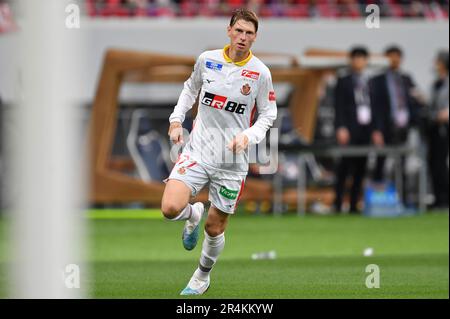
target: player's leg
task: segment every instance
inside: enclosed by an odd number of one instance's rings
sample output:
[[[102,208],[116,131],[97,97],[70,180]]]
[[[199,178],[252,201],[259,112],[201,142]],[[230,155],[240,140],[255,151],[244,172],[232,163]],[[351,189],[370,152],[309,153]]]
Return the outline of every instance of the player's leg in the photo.
[[[229,214],[223,212],[213,206],[211,206],[208,212],[208,216],[205,227],[205,238],[203,242],[201,255],[198,267],[194,273],[186,288],[181,293],[181,295],[200,295],[204,293],[208,290],[210,283],[210,272],[218,259],[225,246],[225,232],[228,221]]]
[[[189,202],[191,196],[195,196],[204,186],[209,181],[205,170],[195,162],[186,160],[176,164],[169,178],[163,195],[161,207],[162,212],[166,219],[173,221],[178,221],[182,220],[186,221],[182,236],[183,247],[188,250],[192,250],[197,244],[200,231],[200,224],[204,211],[204,204],[200,202],[191,205]]]
[[[229,215],[233,214],[238,202],[244,186],[245,177],[235,177],[235,180],[222,180],[212,179],[210,187],[210,200],[212,204],[209,211],[205,227],[205,238],[203,242],[202,250],[199,265],[187,286],[181,293],[183,295],[201,295],[209,288],[211,271],[218,259],[225,246],[225,232],[228,222]]]
[[[183,182],[179,180],[169,179],[167,183],[163,194],[161,206],[161,210],[165,218],[169,220],[185,220],[190,218],[191,214],[191,206],[189,202],[191,195],[191,189]]]
[[[211,271],[225,246],[225,232],[230,214],[221,211],[212,205],[208,211],[208,215],[205,226],[205,238],[203,243],[201,255],[197,271],[199,276],[203,279],[208,279]]]

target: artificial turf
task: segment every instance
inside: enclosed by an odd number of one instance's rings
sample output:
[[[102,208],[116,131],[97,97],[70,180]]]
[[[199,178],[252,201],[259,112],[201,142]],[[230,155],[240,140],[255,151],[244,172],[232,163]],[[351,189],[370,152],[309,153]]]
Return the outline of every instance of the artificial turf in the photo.
[[[400,218],[370,218],[358,216],[281,216],[232,216],[226,235],[226,247],[211,275],[212,280],[211,287],[205,296],[194,298],[449,298],[449,226],[448,213],[436,213]],[[201,248],[201,241],[196,249],[190,252],[184,250],[181,243],[181,234],[183,223],[168,222],[159,217],[158,211],[91,211],[87,222],[89,243],[88,258],[89,276],[82,279],[88,295],[95,298],[179,298],[179,292],[184,288],[197,264]],[[368,264],[377,264],[380,270],[380,288],[367,288],[365,284],[368,275],[365,271]],[[278,258],[272,260],[254,260],[250,258],[253,253],[275,250]],[[374,254],[370,257],[363,257],[364,248],[374,248]],[[5,271],[1,271],[0,284],[5,282]]]

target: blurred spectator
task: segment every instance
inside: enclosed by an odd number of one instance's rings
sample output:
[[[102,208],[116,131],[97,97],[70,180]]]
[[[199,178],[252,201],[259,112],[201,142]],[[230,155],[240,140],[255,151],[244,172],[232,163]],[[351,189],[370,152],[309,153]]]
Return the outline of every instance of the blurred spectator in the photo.
[[[417,90],[414,82],[412,78],[401,70],[401,66],[403,59],[403,52],[398,46],[392,46],[385,51],[385,55],[388,59],[390,64],[389,68],[382,74],[374,77],[371,81],[372,91],[372,110],[374,123],[373,142],[376,146],[393,145],[402,145],[406,143],[411,127],[415,126],[419,123],[418,113],[419,103],[417,99]],[[384,181],[384,166],[386,157],[382,156],[378,158],[374,176],[375,183]]]
[[[262,7],[264,6],[264,0],[248,0],[247,3],[247,8],[251,10],[257,14],[259,15],[260,12]]]
[[[410,17],[423,17],[425,16],[424,11],[425,11],[424,4],[420,1],[413,1],[409,7],[408,10],[409,10],[408,15]]]
[[[433,188],[435,199],[434,208],[449,208],[449,169],[448,165],[449,145],[449,55],[448,51],[441,51],[437,57],[435,63],[437,78],[432,87],[430,111],[430,124],[428,130],[429,156],[429,165],[431,173]]]
[[[253,10],[263,17],[322,18],[363,18],[366,14],[365,9],[368,4],[378,4],[383,17],[409,18],[448,19],[448,0],[430,0],[426,1],[410,0],[284,0],[201,0],[197,1],[185,0],[86,0],[90,16],[140,16],[144,15],[151,16],[185,16],[189,17],[196,16],[228,16],[231,11],[239,7],[247,7]]]
[[[368,81],[367,77],[364,72],[367,66],[369,54],[367,50],[363,47],[356,47],[351,50],[350,55],[350,70],[349,74],[339,77],[337,83],[334,94],[335,96],[334,104],[336,117],[335,118],[336,136],[338,144],[342,146],[355,145],[366,145],[370,144],[371,130],[371,118],[370,95]],[[363,180],[365,176],[367,163],[367,156],[361,157],[343,157],[337,167],[335,191],[336,195],[335,206],[336,212],[341,212],[347,177],[351,172],[353,179],[353,184],[351,190],[351,195],[350,212],[355,213],[359,211],[357,206],[361,193]]]
[[[356,1],[357,0],[339,0],[337,1],[338,7],[338,17],[345,18],[358,18],[361,16],[359,7]]]

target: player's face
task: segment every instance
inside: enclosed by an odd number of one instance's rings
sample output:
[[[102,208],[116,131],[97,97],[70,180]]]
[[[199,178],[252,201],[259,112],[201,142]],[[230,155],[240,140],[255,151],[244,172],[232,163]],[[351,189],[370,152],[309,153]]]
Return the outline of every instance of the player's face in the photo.
[[[229,26],[227,30],[228,31],[228,35],[231,41],[230,45],[236,52],[240,52],[244,53],[249,51],[253,43],[256,39],[257,35],[255,31],[255,27],[252,22],[247,21],[243,20],[239,20],[231,27]]]

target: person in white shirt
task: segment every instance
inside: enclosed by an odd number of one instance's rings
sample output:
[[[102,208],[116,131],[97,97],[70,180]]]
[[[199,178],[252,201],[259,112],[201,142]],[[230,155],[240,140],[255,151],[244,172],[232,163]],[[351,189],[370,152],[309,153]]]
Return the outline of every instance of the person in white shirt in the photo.
[[[248,146],[261,142],[277,116],[276,100],[270,71],[250,50],[257,37],[258,19],[255,13],[246,9],[239,9],[234,12],[227,30],[230,44],[219,50],[206,51],[199,56],[190,77],[185,83],[177,104],[170,118],[169,137],[176,144],[184,144],[182,124],[186,113],[192,108],[200,91],[198,112],[191,135],[168,179],[162,200],[161,210],[165,218],[174,221],[186,220],[182,238],[184,247],[188,250],[194,249],[198,241],[201,220],[205,209],[203,203],[198,202],[192,205],[188,202],[209,182],[209,199],[211,203],[205,226],[205,235],[199,265],[188,284],[180,295],[202,295],[210,286],[210,272],[224,247],[225,241],[224,234],[229,216],[233,214],[243,189],[249,165]],[[255,112],[259,112],[257,121],[251,126]]]

